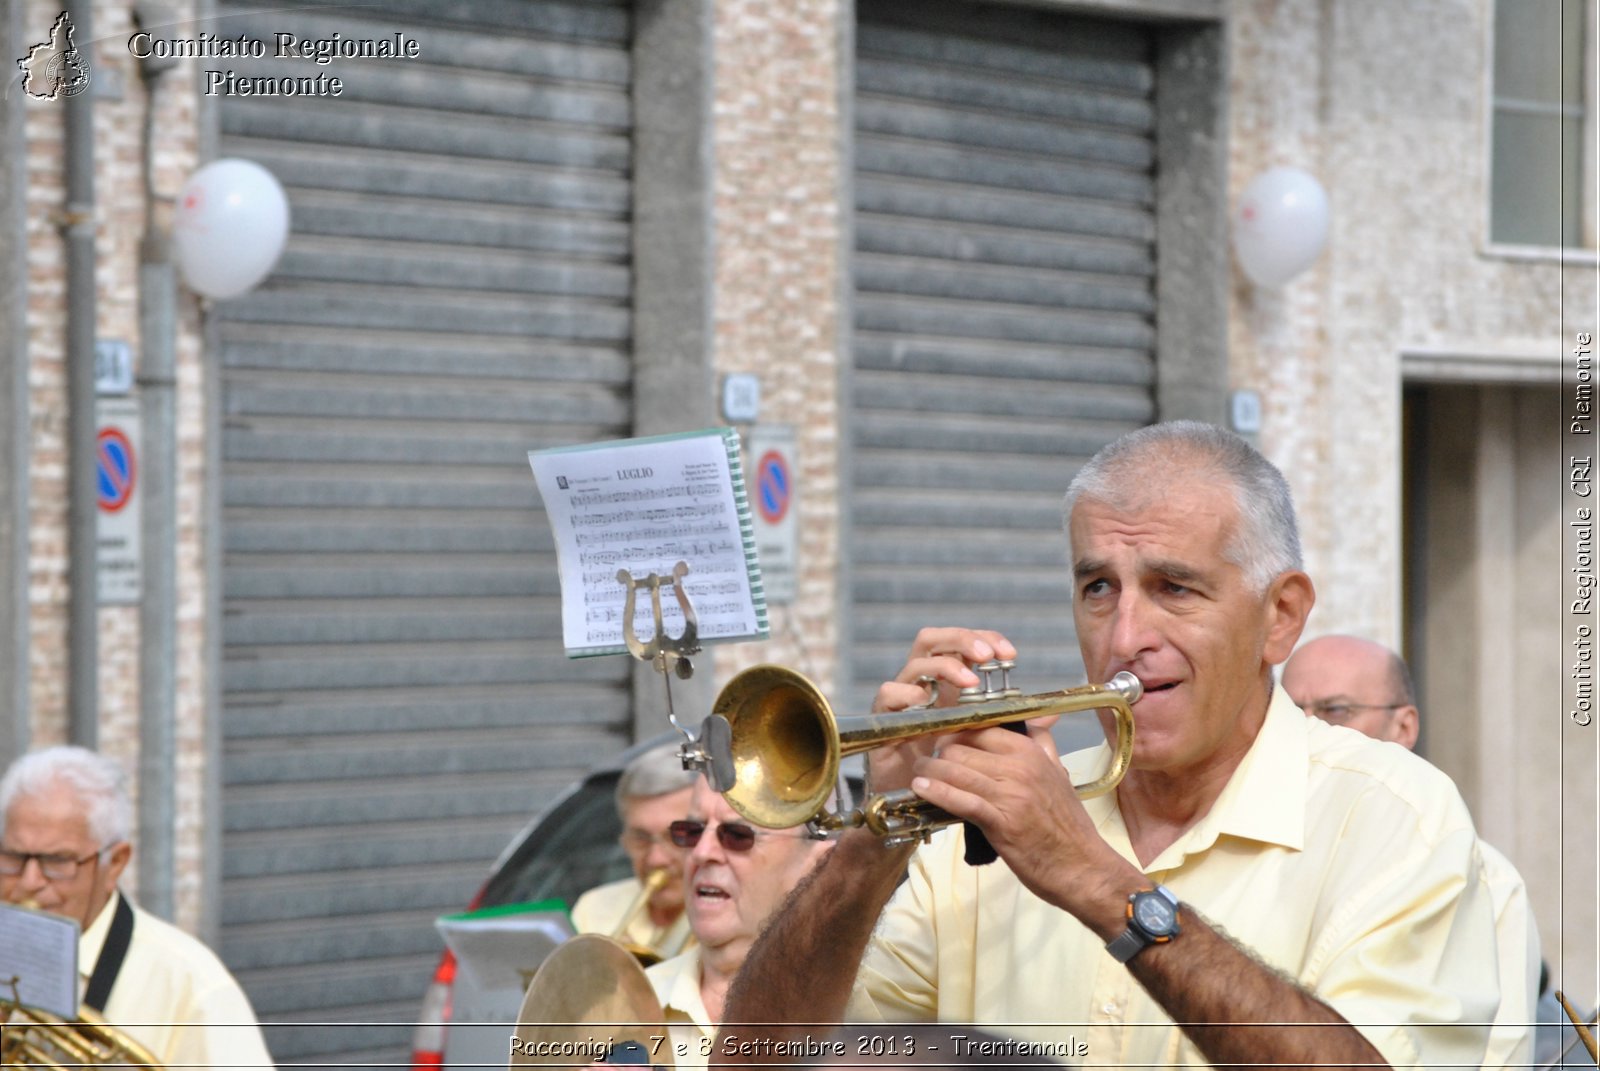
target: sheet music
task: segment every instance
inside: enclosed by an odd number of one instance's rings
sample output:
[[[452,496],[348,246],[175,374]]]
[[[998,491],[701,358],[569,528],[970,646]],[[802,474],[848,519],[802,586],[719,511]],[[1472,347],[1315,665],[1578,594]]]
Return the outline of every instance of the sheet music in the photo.
[[[75,921],[63,917],[6,904],[0,904],[0,995],[11,998],[10,986],[3,984],[18,976],[17,993],[22,1004],[40,1009],[62,1018],[75,1019],[78,1014],[78,954],[79,926]]]
[[[440,917],[435,926],[466,972],[485,990],[507,989],[519,997],[528,985],[522,972],[532,973],[557,946],[574,934],[565,910],[519,913],[464,914]]]
[[[767,620],[736,437],[730,428],[532,452],[528,455],[556,539],[562,591],[564,646],[574,656],[624,652],[623,623],[626,591],[616,574],[624,568],[638,581],[652,573],[669,578],[679,560],[690,566],[685,583],[703,642],[767,636]],[[649,592],[640,590],[634,607],[635,635],[647,642],[655,633]],[[684,619],[669,584],[660,593],[666,634],[681,635]]]

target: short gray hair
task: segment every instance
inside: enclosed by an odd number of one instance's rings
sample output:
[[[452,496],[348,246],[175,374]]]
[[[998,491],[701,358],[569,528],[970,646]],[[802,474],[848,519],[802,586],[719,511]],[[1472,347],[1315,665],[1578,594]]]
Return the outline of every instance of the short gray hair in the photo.
[[[54,746],[31,752],[16,760],[0,781],[0,832],[4,829],[12,804],[19,799],[42,795],[58,784],[72,790],[82,808],[89,833],[102,849],[129,840],[132,828],[132,809],[125,773],[115,761],[84,748],[75,746]]]
[[[670,742],[646,751],[632,760],[623,771],[616,788],[616,803],[620,814],[628,800],[661,796],[692,787],[697,776],[696,771],[684,769],[676,742]]]
[[[1240,521],[1224,556],[1243,570],[1247,583],[1260,595],[1283,572],[1302,569],[1302,556],[1291,490],[1281,472],[1243,438],[1220,427],[1196,421],[1174,421],[1146,426],[1117,439],[1098,451],[1071,481],[1063,508],[1069,541],[1072,510],[1080,499],[1089,498],[1123,510],[1150,493],[1150,467],[1203,469],[1232,483]]]

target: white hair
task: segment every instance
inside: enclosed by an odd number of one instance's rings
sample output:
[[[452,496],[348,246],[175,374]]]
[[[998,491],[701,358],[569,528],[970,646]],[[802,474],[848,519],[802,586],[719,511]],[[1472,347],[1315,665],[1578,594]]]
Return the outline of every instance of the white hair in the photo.
[[[1120,510],[1150,495],[1161,471],[1204,469],[1232,484],[1239,521],[1223,556],[1242,570],[1251,589],[1259,595],[1282,573],[1303,568],[1292,494],[1283,474],[1243,438],[1222,428],[1197,421],[1171,421],[1147,426],[1118,438],[1097,452],[1072,479],[1064,502],[1064,519],[1070,544],[1070,519],[1075,503],[1086,497]]]
[[[697,775],[696,771],[684,769],[677,742],[669,742],[643,752],[629,763],[619,778],[615,791],[616,803],[619,815],[625,816],[626,805],[630,800],[653,798],[681,791],[694,785]]]
[[[81,805],[89,833],[102,849],[129,840],[132,827],[132,808],[124,772],[115,761],[89,750],[75,746],[54,746],[31,752],[16,760],[0,781],[0,834],[15,800],[43,795],[58,784],[72,791]]]

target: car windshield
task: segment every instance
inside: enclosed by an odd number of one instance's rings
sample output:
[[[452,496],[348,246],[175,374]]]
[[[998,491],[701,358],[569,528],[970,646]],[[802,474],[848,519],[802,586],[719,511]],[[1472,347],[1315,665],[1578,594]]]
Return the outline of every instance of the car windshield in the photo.
[[[528,835],[486,885],[479,907],[485,907],[558,898],[570,907],[580,894],[595,886],[631,875],[629,860],[619,843],[620,824],[614,799],[616,772],[588,777],[570,796],[560,802]]]

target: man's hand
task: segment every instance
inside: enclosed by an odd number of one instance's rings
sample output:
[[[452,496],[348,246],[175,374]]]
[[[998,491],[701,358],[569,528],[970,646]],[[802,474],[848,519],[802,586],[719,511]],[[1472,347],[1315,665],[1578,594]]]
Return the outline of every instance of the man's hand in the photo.
[[[1138,873],[1099,837],[1076,795],[1048,730],[1055,717],[1031,720],[1027,737],[997,727],[916,739],[870,751],[871,790],[877,792],[909,787],[924,799],[978,825],[1025,885],[1044,900],[1078,914],[1069,899],[1081,902],[1081,909],[1105,909],[1107,888],[1119,888]],[[941,707],[955,704],[960,689],[981,683],[969,665],[997,659],[1015,659],[1016,649],[1005,636],[995,631],[957,628],[927,628],[918,634],[907,660],[895,679],[879,687],[873,710],[890,712],[929,702],[931,695]]]
[[[995,727],[965,732],[942,740],[937,753],[917,760],[911,787],[922,798],[981,827],[1000,856],[1029,890],[1044,900],[1071,913],[1108,938],[1120,930],[1121,890],[1140,885],[1140,871],[1121,857],[1099,835],[1077,795],[1047,727],[1030,723],[1027,737]]]
[[[980,679],[969,664],[1016,658],[1016,649],[1002,634],[993,631],[958,628],[925,628],[918,633],[905,664],[894,678],[879,687],[871,710],[878,712],[898,711],[929,703],[931,697],[937,706],[953,706],[961,688],[978,686]],[[890,791],[909,787],[917,759],[932,754],[937,742],[934,737],[922,737],[875,749],[867,754],[872,792]]]

